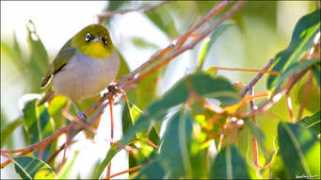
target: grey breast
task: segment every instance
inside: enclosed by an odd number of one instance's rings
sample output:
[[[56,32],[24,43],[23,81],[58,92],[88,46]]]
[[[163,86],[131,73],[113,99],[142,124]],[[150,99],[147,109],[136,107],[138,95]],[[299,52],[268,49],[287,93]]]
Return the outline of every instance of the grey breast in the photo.
[[[66,96],[70,98],[74,101],[78,101],[96,95],[103,89],[112,81],[114,80],[117,74],[119,67],[119,59],[118,55],[115,51],[110,58],[106,59],[96,59],[94,60],[84,55],[77,53],[67,65],[60,72],[56,74],[53,80],[53,87],[55,91],[59,94]]]

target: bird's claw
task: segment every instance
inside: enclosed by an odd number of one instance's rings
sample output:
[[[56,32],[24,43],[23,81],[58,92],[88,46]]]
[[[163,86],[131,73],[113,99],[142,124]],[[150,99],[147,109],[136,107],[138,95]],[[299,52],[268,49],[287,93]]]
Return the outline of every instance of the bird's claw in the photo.
[[[84,113],[80,111],[77,113],[77,116],[80,120],[85,121],[86,121],[87,117],[88,116]]]

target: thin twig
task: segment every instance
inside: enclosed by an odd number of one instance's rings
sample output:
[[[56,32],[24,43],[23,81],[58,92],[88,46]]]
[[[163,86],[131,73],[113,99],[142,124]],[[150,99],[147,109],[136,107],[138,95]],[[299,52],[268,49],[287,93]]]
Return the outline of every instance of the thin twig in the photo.
[[[274,93],[271,97],[271,98],[266,101],[263,102],[258,108],[254,110],[244,114],[243,117],[251,117],[256,114],[259,113],[264,112],[271,107],[276,103],[285,95],[290,92],[295,84],[302,78],[303,78],[307,71],[307,70],[297,74],[296,74],[290,77],[288,82],[285,88],[279,90],[275,92]]]
[[[287,106],[289,117],[289,118],[293,123],[294,120],[293,109],[291,96],[290,98],[289,94],[286,94]]]
[[[248,90],[249,92],[251,88],[254,87],[257,82],[263,77],[264,73],[266,73],[273,64],[274,63],[274,59],[270,59],[267,63],[262,69],[250,82],[245,88],[245,89],[242,91],[241,96],[245,96],[246,93],[247,95]]]
[[[238,68],[228,67],[214,66],[210,66],[218,70],[234,71],[247,72],[259,73],[268,74],[274,76],[278,76],[279,74],[279,72],[274,71],[270,71],[262,72],[262,70],[261,69],[251,68]]]
[[[151,5],[142,6],[134,8],[128,9],[124,9],[112,11],[108,11],[102,12],[103,13],[97,15],[98,21],[98,23],[101,23],[107,19],[115,15],[121,15],[132,12],[146,12],[154,9],[164,4],[170,2],[168,1],[164,1],[162,2],[157,4]]]
[[[137,166],[130,168],[126,170],[121,171],[117,173],[111,175],[107,177],[107,179],[111,179],[112,178],[126,173],[130,173],[138,171],[143,165],[137,165]]]
[[[111,130],[110,134],[111,132],[110,136],[111,140],[110,142],[110,146],[111,148],[113,144],[114,132],[114,126],[113,111],[113,96],[111,93],[109,97],[108,96],[109,102],[109,104],[110,118],[111,125],[110,130]],[[106,177],[109,177],[111,172],[111,162],[110,162],[107,168]],[[107,178],[105,179],[109,179],[111,178]]]

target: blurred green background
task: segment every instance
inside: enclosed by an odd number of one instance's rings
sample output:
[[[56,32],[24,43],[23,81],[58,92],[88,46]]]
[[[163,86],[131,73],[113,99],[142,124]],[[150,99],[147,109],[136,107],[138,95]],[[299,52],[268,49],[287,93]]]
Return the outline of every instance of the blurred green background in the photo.
[[[105,10],[115,10],[141,7],[159,3],[160,2],[120,1],[106,2],[102,1],[92,2],[19,2],[1,1],[1,128],[21,115],[21,97],[28,93],[40,93],[40,80],[46,71],[48,65],[65,42],[84,26],[96,22],[96,15]],[[287,47],[295,24],[299,18],[315,9],[318,2],[314,1],[249,1],[237,15],[229,21],[232,25],[227,28],[218,38],[212,46],[204,64],[206,69],[214,65],[230,67],[260,68],[279,51]],[[179,35],[185,32],[191,24],[207,13],[217,2],[213,1],[174,1],[165,4],[151,11],[145,12],[134,12],[123,15],[115,15],[106,24],[110,31],[114,42],[123,55],[131,70],[137,67],[144,62],[157,50],[166,46]],[[183,76],[193,71],[196,65],[200,45],[185,53],[166,67],[157,86],[158,95],[162,94]],[[239,82],[246,83],[253,77],[254,73],[223,71],[217,72],[227,77],[233,82]],[[0,147],[20,147],[25,145],[22,137],[22,130],[18,129],[6,145]],[[264,132],[275,132],[273,118],[269,121],[261,121]],[[275,113],[281,118],[284,114],[282,110],[282,102],[279,106],[275,108]],[[265,89],[265,78],[256,87],[256,92]],[[8,169],[2,174],[0,178],[15,177]],[[272,146],[274,136],[266,142]],[[86,177],[86,173],[81,173],[81,177]],[[78,169],[76,176],[82,169]],[[271,117],[259,117],[262,119]],[[32,20],[33,24],[28,21]]]

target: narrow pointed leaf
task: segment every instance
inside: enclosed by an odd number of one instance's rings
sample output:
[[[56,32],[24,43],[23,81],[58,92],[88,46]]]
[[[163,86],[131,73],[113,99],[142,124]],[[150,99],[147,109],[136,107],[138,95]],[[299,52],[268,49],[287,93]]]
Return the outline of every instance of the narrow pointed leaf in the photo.
[[[320,177],[320,142],[317,137],[316,134],[301,125],[281,122],[278,126],[278,140],[280,151],[281,156],[286,168],[287,174],[289,178],[295,178],[299,176],[303,176],[310,177],[314,176]]]
[[[249,167],[246,163],[246,162],[237,149],[233,144],[232,146],[228,146],[224,148],[218,153],[213,162],[210,171],[210,178],[215,179],[247,179],[251,178],[250,168]]]
[[[275,58],[275,63],[272,69],[273,71],[277,71],[281,73],[281,74],[292,64],[299,61],[303,56],[305,52],[313,46],[313,40],[315,36],[320,30],[320,9],[319,9],[301,18],[296,25],[293,33],[291,41],[287,49],[284,50],[277,54]],[[267,82],[267,87],[270,89],[274,88],[276,82],[279,77],[269,76]]]
[[[161,179],[165,176],[165,172],[158,159],[154,160],[153,160],[143,167],[142,168],[139,173],[135,178],[136,179]]]
[[[16,172],[19,174],[22,179],[54,179],[56,175],[55,174],[55,173],[51,167],[43,161],[33,157],[21,156],[22,157],[18,157],[14,158],[14,163]]]
[[[295,74],[299,74],[299,73],[304,71],[312,67],[317,64],[320,64],[320,60],[306,60],[302,62],[297,62],[290,65],[280,76],[275,82],[275,89],[277,89],[282,86],[283,83],[285,83],[287,79]]]
[[[17,119],[12,122],[11,122],[2,129],[1,130],[1,147],[5,145],[9,138],[16,128],[20,126],[22,124],[22,120],[21,119]]]
[[[178,112],[169,120],[168,125],[164,134],[161,145],[160,150],[160,162],[166,173],[166,177],[173,178],[191,177],[192,172],[190,159],[189,155],[190,149],[190,145],[192,133],[192,120],[190,116],[189,112],[185,112],[183,111]]]
[[[303,124],[306,128],[310,128],[314,130],[316,133],[320,133],[321,119],[321,111],[318,112],[310,116],[306,117],[299,121],[299,124]]]
[[[320,89],[321,87],[321,65],[320,63],[315,65],[312,67],[314,78],[315,76],[315,79],[319,86]]]
[[[136,133],[146,130],[154,123],[161,122],[169,109],[184,102],[188,99],[191,92],[193,92],[201,96],[219,99],[223,106],[235,103],[239,100],[239,96],[236,89],[234,87],[229,81],[221,77],[217,77],[213,78],[207,74],[201,73],[197,73],[188,76],[184,78],[175,84],[163,97],[158,100],[154,101],[144,112],[138,119],[132,128],[125,134],[121,140],[122,144],[126,144],[134,137]]]

